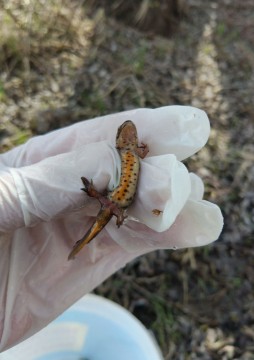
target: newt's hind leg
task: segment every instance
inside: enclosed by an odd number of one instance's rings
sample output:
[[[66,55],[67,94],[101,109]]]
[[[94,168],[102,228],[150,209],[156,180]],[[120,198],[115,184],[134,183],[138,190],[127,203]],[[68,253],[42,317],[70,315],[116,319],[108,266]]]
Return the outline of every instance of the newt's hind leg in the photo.
[[[106,195],[107,195],[107,191],[104,192],[106,193],[101,193],[97,191],[93,184],[92,179],[91,182],[86,178],[85,177],[81,177],[83,183],[85,187],[81,189],[85,192],[86,192],[89,197],[93,197],[95,198],[101,203],[102,207],[106,208],[110,211],[112,215],[116,216],[117,219],[116,224],[119,228],[121,224],[122,225],[124,220],[127,216],[124,215],[124,209],[120,208],[117,204],[110,200]]]
[[[85,177],[81,177],[81,179],[85,187],[80,189],[86,192],[89,197],[94,197],[98,199],[102,196],[104,196],[101,193],[97,191],[93,184],[93,183],[92,179],[91,182],[86,178]]]
[[[101,193],[97,191],[93,184],[93,183],[92,179],[91,182],[86,178],[85,177],[81,177],[82,181],[84,185],[84,188],[80,189],[87,193],[88,196],[96,198],[101,204],[103,206],[109,208],[112,214],[112,215],[116,216],[117,220],[116,219],[116,224],[119,228],[123,223],[124,221],[127,217],[124,212],[124,210],[106,196],[107,195],[107,191]]]
[[[102,206],[104,206],[110,209],[111,213],[117,218],[116,223],[116,224],[119,228],[123,223],[125,219],[127,217],[124,213],[124,209],[121,208],[107,197],[106,194],[108,192],[102,193],[98,192],[94,186],[92,181],[91,179],[91,183],[87,178],[83,177],[80,177],[84,185],[84,188],[80,189],[87,193],[88,196],[96,198],[100,202]]]
[[[118,228],[122,225],[124,221],[124,220],[129,216],[125,215],[124,209],[120,208],[117,206],[115,206],[113,210],[113,215],[116,216],[117,220],[116,218],[116,224]]]

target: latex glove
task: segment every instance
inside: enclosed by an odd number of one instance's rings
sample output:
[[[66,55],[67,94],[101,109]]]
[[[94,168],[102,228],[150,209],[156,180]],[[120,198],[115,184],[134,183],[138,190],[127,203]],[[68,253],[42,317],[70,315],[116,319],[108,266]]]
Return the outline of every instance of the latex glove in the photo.
[[[218,206],[203,200],[203,183],[196,175],[190,174],[180,161],[195,153],[206,143],[210,131],[208,118],[204,112],[192,107],[171,106],[155,109],[140,109],[107,116],[83,122],[55,131],[43,136],[34,137],[25,144],[0,156],[0,232],[0,271],[1,275],[0,292],[0,327],[1,351],[28,337],[46,325],[86,293],[92,290],[110,275],[139,255],[158,249],[182,248],[205,245],[217,239],[222,229],[222,216]],[[82,176],[93,180],[95,186],[99,191],[117,184],[117,174],[120,169],[119,156],[115,148],[115,140],[117,129],[126,119],[130,119],[136,124],[140,142],[148,144],[149,148],[148,157],[141,161],[140,179],[134,204],[128,210],[128,221],[118,229],[113,218],[100,234],[78,254],[74,260],[67,261],[68,255],[76,241],[84,234],[99,210],[100,204],[80,191]],[[162,211],[158,216],[153,213],[154,209]]]

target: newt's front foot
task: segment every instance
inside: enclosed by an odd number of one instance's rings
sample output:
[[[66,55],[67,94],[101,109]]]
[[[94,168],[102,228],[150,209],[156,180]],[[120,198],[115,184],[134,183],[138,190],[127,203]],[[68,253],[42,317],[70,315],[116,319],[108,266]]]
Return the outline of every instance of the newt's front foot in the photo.
[[[141,145],[136,148],[136,152],[138,156],[142,159],[144,159],[148,153],[149,152],[149,148],[147,144],[141,143]]]

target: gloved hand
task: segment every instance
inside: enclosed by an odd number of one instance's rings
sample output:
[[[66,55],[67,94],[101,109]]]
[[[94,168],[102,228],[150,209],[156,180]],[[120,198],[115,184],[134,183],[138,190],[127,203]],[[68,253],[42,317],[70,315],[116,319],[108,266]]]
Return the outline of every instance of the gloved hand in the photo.
[[[190,174],[180,161],[192,155],[205,145],[209,134],[209,122],[205,112],[192,107],[170,106],[153,110],[147,109],[140,109],[102,117],[78,123],[42,136],[34,137],[25,144],[0,156],[0,271],[1,275],[0,292],[0,351],[10,347],[33,334],[51,321],[81,297],[92,290],[109,276],[137,256],[158,249],[182,248],[205,245],[217,239],[221,231],[223,222],[220,210],[217,206],[202,199],[204,189],[202,181],[195,174]],[[149,154],[141,163],[140,179],[134,204],[129,208],[127,222],[117,229],[114,217],[100,234],[78,254],[74,260],[67,261],[67,257],[76,241],[85,233],[100,208],[99,203],[82,192],[81,176],[92,179],[95,187],[100,191],[117,185],[117,173],[120,169],[119,156],[115,148],[115,140],[118,127],[128,118],[136,124],[140,143],[146,143],[149,147]]]

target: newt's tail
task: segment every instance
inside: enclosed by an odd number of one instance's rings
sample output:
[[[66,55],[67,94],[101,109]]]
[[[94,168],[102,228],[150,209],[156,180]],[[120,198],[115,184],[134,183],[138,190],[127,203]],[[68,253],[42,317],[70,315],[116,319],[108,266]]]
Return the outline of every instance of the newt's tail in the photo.
[[[68,257],[68,260],[73,259],[74,259],[75,255],[87,244],[94,239],[97,234],[101,231],[110,220],[112,218],[113,214],[110,208],[102,206],[97,216],[95,221],[91,227],[81,239],[76,242],[71,252]]]

